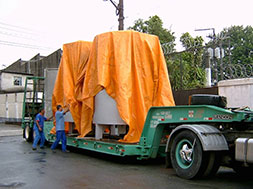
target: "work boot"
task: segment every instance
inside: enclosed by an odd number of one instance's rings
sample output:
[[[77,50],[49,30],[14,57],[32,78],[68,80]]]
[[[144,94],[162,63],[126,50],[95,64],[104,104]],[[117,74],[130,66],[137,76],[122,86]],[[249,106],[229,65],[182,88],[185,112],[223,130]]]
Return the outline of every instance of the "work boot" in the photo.
[[[45,147],[43,146],[41,147],[39,148],[41,149],[45,149]]]
[[[33,147],[32,150],[34,151],[38,149]]]

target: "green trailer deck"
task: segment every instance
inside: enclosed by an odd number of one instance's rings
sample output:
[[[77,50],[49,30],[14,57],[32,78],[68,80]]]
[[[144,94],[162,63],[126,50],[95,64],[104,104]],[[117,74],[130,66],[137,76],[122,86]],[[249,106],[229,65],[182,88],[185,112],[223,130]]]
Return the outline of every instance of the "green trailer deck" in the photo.
[[[106,139],[96,140],[92,137],[83,137],[83,138],[68,136],[67,134],[67,146],[70,146],[88,150],[90,150],[107,154],[119,156],[139,156],[144,154],[148,154],[148,150],[144,148],[140,145],[135,143],[135,144],[118,143],[117,140],[112,140]],[[53,126],[53,122],[45,122],[45,124],[44,128],[46,140],[53,143],[56,138],[55,134],[50,134],[50,130],[51,130]]]
[[[146,119],[141,137],[139,143],[132,144],[119,142],[117,140],[105,139],[96,140],[92,137],[86,137],[82,138],[70,136],[67,136],[67,145],[70,146],[112,155],[121,156],[136,156],[140,159],[156,158],[158,154],[159,156],[165,156],[165,148],[166,144],[161,144],[161,141],[165,135],[170,135],[173,129],[180,125],[189,124],[202,124],[229,123],[233,122],[236,123],[247,122],[251,122],[253,114],[246,112],[236,112],[226,109],[220,108],[215,106],[199,105],[191,105],[189,106],[161,107],[152,107],[149,111]],[[55,135],[49,133],[53,126],[52,122],[45,122],[45,132],[46,138],[49,142],[53,142],[55,139]]]

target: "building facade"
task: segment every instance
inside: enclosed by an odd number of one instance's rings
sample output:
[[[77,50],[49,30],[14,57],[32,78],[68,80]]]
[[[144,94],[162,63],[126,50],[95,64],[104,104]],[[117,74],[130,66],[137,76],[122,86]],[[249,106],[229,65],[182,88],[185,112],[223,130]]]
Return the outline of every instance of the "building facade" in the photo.
[[[15,62],[6,68],[0,71],[0,122],[8,122],[21,123],[22,117],[23,106],[24,94],[25,81],[27,76],[35,76],[44,77],[44,70],[48,68],[58,68],[61,60],[62,50],[58,48],[58,50],[47,56],[42,56],[38,54],[31,59],[26,61],[20,59]],[[43,91],[44,83],[38,83],[39,91]],[[42,82],[44,81],[39,81]]]

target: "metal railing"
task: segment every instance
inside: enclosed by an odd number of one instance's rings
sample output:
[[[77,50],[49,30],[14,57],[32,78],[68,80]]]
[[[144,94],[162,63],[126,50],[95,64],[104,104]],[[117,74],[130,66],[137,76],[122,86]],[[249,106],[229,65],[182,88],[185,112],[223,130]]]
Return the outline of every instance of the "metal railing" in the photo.
[[[249,64],[238,63],[236,64],[232,64],[228,62],[224,62],[225,59],[226,61],[226,57],[220,58],[210,58],[207,54],[207,49],[211,47],[209,46],[204,46],[200,47],[199,44],[195,44],[189,48],[183,51],[179,52],[175,52],[175,51],[170,43],[166,43],[161,45],[164,55],[166,59],[170,59],[170,61],[176,61],[177,58],[179,62],[181,57],[182,56],[177,56],[185,52],[189,52],[195,50],[193,49],[198,49],[202,48],[204,49],[204,53],[202,55],[202,66],[203,70],[208,67],[207,66],[207,61],[210,61],[209,66],[211,69],[211,82],[213,86],[217,85],[218,82],[222,80],[233,79],[244,78],[248,78],[253,77],[253,63]],[[181,65],[180,68],[180,79],[175,82],[179,83],[181,82],[180,87],[181,85],[183,90],[185,84],[183,78],[185,73],[184,66],[185,65]]]
[[[235,64],[224,63],[220,64],[216,65],[218,66],[212,66],[212,70],[215,74],[216,72],[218,77],[217,80],[217,81],[231,79],[244,78],[248,78],[253,77],[253,64],[243,64],[239,63]]]

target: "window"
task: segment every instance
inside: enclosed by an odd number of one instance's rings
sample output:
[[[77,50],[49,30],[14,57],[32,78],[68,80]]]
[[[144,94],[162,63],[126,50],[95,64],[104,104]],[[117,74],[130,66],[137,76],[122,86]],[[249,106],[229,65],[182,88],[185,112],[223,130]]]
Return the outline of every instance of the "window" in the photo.
[[[22,77],[14,76],[14,86],[22,86]]]

